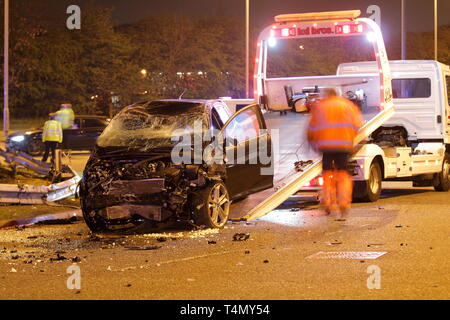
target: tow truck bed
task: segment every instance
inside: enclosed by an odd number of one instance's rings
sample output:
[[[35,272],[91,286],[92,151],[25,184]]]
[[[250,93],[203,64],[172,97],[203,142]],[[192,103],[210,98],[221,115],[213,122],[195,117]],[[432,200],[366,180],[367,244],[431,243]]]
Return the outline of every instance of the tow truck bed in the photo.
[[[306,132],[309,116],[301,114],[291,113],[285,116],[281,116],[277,113],[266,113],[265,118],[269,129],[279,129],[280,144],[278,148],[274,146],[275,163],[279,164],[275,166],[274,177],[274,187],[254,194],[242,200],[232,204],[230,218],[234,220],[251,220],[264,216],[281,204],[294,194],[308,182],[320,174],[322,170],[322,163],[320,155],[311,149],[306,139]],[[365,139],[388,119],[393,115],[395,107],[391,106],[382,110],[365,123],[363,127],[359,130],[355,140],[356,145]],[[313,163],[305,168],[302,172],[295,171],[294,162],[301,160],[313,160]]]

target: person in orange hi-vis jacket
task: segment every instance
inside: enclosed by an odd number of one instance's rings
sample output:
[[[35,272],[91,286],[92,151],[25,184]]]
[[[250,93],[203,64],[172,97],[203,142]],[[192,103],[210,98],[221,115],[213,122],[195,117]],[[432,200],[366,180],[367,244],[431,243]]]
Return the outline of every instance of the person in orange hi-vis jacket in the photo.
[[[340,221],[347,214],[351,204],[353,183],[352,179],[348,171],[348,161],[353,152],[354,146],[354,139],[363,122],[361,113],[357,106],[347,99],[338,96],[334,89],[326,88],[323,92],[323,99],[314,105],[310,113],[310,120],[308,128],[308,139],[314,149],[320,151],[323,155],[323,188],[321,196],[321,205],[328,215],[331,211],[339,209],[340,213]]]

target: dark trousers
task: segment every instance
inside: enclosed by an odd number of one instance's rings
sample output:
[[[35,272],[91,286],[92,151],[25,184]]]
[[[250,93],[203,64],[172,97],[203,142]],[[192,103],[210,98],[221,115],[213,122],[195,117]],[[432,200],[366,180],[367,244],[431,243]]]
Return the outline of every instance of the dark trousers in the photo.
[[[45,144],[45,150],[44,155],[42,159],[42,162],[46,162],[48,158],[49,154],[50,150],[51,152],[51,157],[52,155],[51,161],[54,161],[55,159],[55,152],[58,142],[54,141],[47,141],[43,144]]]
[[[329,151],[327,152],[323,152],[323,186],[321,199],[321,203],[327,212],[331,212],[337,206],[343,212],[349,209],[352,199],[353,182],[348,170],[348,161],[351,154],[347,152]]]
[[[350,157],[350,153],[346,152],[325,151],[324,153],[323,151],[323,170],[347,170],[348,168],[348,161]]]

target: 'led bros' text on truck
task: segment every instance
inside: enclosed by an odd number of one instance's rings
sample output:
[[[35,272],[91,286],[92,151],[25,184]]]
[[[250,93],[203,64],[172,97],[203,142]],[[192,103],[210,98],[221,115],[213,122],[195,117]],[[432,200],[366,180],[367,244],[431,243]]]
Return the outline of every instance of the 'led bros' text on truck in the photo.
[[[219,313],[223,313],[227,315],[266,315],[270,314],[269,305],[223,305],[224,308],[195,306],[188,304],[187,306],[181,307],[180,312],[181,315],[204,315],[210,318],[215,312]]]

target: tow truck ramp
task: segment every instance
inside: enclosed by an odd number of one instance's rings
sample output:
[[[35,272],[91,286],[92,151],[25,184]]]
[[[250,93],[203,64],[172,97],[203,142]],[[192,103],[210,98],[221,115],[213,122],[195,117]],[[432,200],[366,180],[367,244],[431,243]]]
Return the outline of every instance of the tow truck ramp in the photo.
[[[319,175],[322,171],[322,160],[318,159],[308,166],[301,172],[296,173],[280,183],[282,184],[275,187],[275,188],[263,191],[242,201],[245,202],[234,208],[243,211],[247,208],[251,208],[240,220],[246,221],[260,218],[276,208],[299,190],[307,183]],[[394,106],[390,104],[383,109],[364,124],[360,129],[355,139],[355,145],[356,145],[363,141],[393,115],[394,111]],[[304,130],[307,128],[299,128]]]

